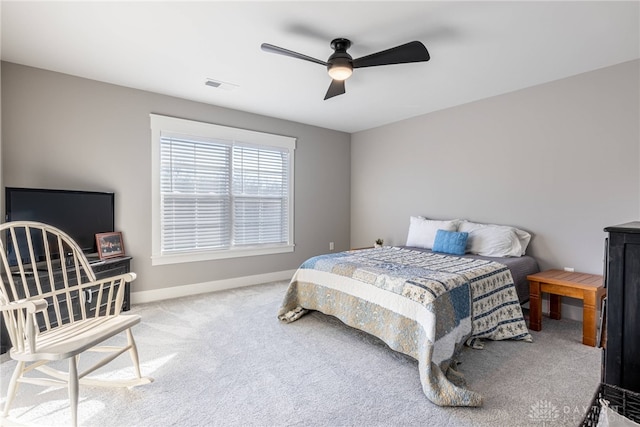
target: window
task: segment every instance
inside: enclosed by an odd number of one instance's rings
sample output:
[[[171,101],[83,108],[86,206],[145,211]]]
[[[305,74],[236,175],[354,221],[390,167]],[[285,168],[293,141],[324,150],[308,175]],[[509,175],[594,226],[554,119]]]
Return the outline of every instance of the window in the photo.
[[[152,144],[152,204],[153,265],[288,252],[293,251],[293,173],[295,138],[257,132],[151,114]]]

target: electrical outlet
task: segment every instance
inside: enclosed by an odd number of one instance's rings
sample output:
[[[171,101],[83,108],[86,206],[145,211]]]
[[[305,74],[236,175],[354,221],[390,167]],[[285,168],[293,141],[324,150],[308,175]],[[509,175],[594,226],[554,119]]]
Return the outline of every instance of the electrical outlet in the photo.
[[[576,270],[572,267],[564,267],[564,271],[569,272],[573,272]]]
[[[329,250],[332,251],[334,250],[334,242],[329,242]]]

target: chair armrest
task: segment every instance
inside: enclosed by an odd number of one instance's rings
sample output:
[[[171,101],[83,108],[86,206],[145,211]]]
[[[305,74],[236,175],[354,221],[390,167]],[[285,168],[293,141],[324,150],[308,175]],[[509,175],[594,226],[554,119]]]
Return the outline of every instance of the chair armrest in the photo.
[[[84,288],[96,286],[107,283],[116,282],[122,280],[125,282],[132,282],[137,278],[136,273],[130,272],[128,273],[124,273],[116,275],[106,277],[89,282],[86,282],[79,286],[79,288]]]
[[[13,320],[11,323],[14,329],[8,329],[12,344],[23,351],[26,345],[30,352],[36,352],[36,342],[35,337],[37,333],[35,325],[35,313],[45,311],[49,305],[45,299],[35,299],[33,300],[24,299],[0,305],[0,312],[13,311]],[[22,315],[22,310],[26,310],[26,315]]]
[[[121,310],[124,298],[125,288],[125,284],[131,282],[136,279],[136,274],[131,272],[98,279],[91,282],[87,282],[76,287],[83,292],[87,289],[92,289],[90,297],[97,296],[102,307],[107,307],[106,314],[113,315],[118,315]],[[105,314],[104,310],[98,309],[91,314],[87,313],[89,317]],[[115,293],[113,285],[120,283]],[[83,317],[85,316],[83,311]]]
[[[0,305],[0,312],[7,311],[11,311],[15,310],[26,309],[27,313],[31,314],[43,311],[47,308],[48,304],[46,300],[42,299],[32,300],[23,299],[17,301],[11,302],[7,304]]]
[[[109,276],[99,279],[94,280],[96,281],[84,283],[82,286],[86,286],[90,283],[93,285],[101,283],[124,279],[125,282],[131,282],[135,280],[137,276],[135,272],[131,272],[127,273],[123,273],[117,275]]]

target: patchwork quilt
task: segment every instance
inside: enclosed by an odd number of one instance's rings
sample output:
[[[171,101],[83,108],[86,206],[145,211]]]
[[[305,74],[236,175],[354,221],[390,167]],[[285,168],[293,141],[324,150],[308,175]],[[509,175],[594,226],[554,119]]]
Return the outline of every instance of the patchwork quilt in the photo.
[[[295,321],[310,310],[316,310],[338,318],[347,325],[364,331],[380,338],[392,349],[417,359],[423,391],[433,403],[443,406],[481,406],[482,398],[479,393],[466,389],[461,378],[455,371],[455,357],[464,343],[483,338],[496,340],[509,339],[531,341],[518,299],[510,271],[505,265],[489,260],[472,259],[395,247],[384,247],[323,255],[311,258],[300,267],[293,277],[278,313],[278,319],[287,322]]]

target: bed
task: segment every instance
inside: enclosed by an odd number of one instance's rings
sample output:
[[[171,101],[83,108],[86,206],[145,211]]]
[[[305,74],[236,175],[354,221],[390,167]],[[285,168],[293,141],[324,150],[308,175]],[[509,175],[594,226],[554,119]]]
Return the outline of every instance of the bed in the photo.
[[[491,257],[476,254],[458,256],[410,246],[387,246],[315,256],[303,263],[293,276],[278,313],[278,318],[285,322],[294,322],[312,309],[339,319],[346,324],[380,338],[392,349],[415,358],[418,362],[422,390],[430,401],[441,406],[482,406],[482,395],[465,387],[461,377],[455,370],[455,359],[464,344],[479,347],[481,339],[532,341],[519,302],[526,298],[516,290],[512,270],[520,276],[525,271],[537,271],[537,264],[527,257],[514,257],[508,260],[509,266]]]

